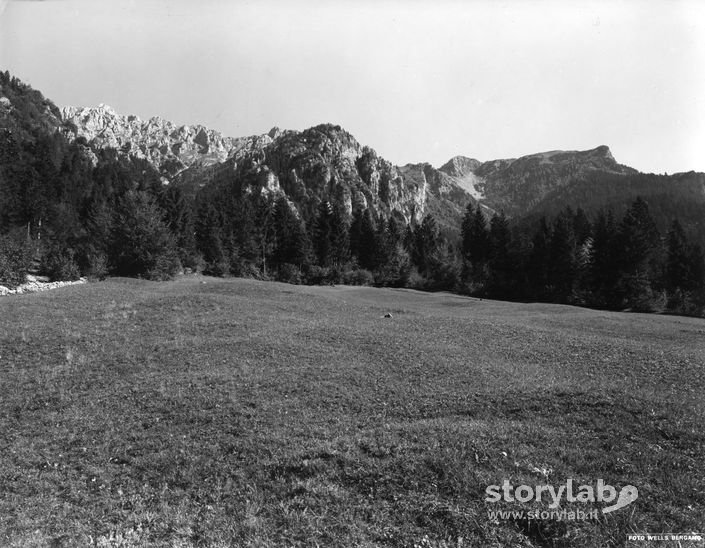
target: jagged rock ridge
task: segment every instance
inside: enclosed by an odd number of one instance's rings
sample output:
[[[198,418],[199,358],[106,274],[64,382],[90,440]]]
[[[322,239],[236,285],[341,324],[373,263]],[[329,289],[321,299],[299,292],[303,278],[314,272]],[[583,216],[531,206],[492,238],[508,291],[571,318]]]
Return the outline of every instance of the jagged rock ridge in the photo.
[[[232,170],[224,175],[238,181],[240,187],[258,187],[270,192],[282,192],[308,216],[314,212],[323,199],[341,204],[348,214],[360,209],[371,208],[379,215],[385,218],[395,213],[407,222],[419,221],[428,210],[429,205],[444,197],[429,194],[427,182],[405,178],[400,170],[368,147],[360,145],[352,135],[340,127],[330,124],[322,124],[303,131],[283,131],[272,142],[261,149],[243,156],[240,162],[229,162]],[[457,204],[455,208],[459,215],[464,204]]]
[[[470,196],[451,179],[438,185],[437,177],[427,180],[423,177],[407,176],[408,171],[393,165],[370,148],[361,145],[347,132],[338,126],[323,124],[301,132],[274,128],[268,134],[244,138],[225,137],[219,133],[201,126],[180,126],[158,117],[143,120],[136,116],[120,115],[108,106],[102,105],[95,108],[65,107],[62,111],[63,118],[76,126],[76,136],[85,138],[92,147],[116,149],[122,153],[146,159],[163,174],[165,182],[175,182],[193,196],[199,188],[215,180],[238,179],[241,185],[259,188],[267,192],[284,193],[292,203],[305,212],[313,212],[322,199],[340,202],[348,212],[369,207],[384,218],[396,213],[407,222],[419,221],[428,211],[440,215],[440,224],[457,225]]]
[[[85,138],[90,144],[99,148],[110,148],[147,160],[167,177],[174,177],[188,168],[212,166],[234,157],[238,158],[250,151],[261,148],[271,142],[272,138],[268,135],[237,138],[226,137],[218,132],[199,125],[178,125],[157,116],[145,120],[133,115],[120,115],[107,105],[102,104],[97,107],[89,108],[66,107],[60,110],[63,119],[75,125],[77,136]]]
[[[370,207],[383,217],[396,214],[408,222],[418,221],[428,213],[433,214],[441,225],[456,232],[468,203],[480,203],[489,214],[502,211],[510,217],[519,218],[555,209],[562,204],[572,204],[574,196],[601,180],[624,181],[639,172],[617,162],[606,145],[585,151],[551,151],[514,158],[483,161],[458,155],[439,168],[424,163],[395,166],[338,126],[324,124],[302,131],[272,129],[268,134],[243,138],[226,137],[202,126],[180,126],[156,117],[144,121],[135,116],[121,116],[105,105],[92,109],[65,108],[62,112],[65,121],[76,126],[76,135],[84,137],[92,147],[108,147],[146,159],[160,171],[167,181],[174,182],[193,196],[202,188],[214,181],[231,181],[243,192],[260,191],[283,194],[308,218],[322,200],[337,201],[349,212],[359,208]],[[616,191],[613,184],[604,201],[608,206],[610,197],[621,191],[620,200],[632,199],[636,187]]]

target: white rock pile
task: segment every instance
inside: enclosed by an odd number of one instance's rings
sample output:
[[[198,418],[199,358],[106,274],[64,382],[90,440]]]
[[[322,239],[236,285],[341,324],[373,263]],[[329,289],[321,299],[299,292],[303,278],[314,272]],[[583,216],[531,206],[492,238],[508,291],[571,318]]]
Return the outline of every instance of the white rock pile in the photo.
[[[86,278],[81,278],[75,281],[61,281],[49,282],[47,277],[39,276],[27,275],[27,281],[14,289],[10,289],[0,285],[0,296],[19,294],[34,292],[45,291],[65,286],[81,284],[86,283]]]

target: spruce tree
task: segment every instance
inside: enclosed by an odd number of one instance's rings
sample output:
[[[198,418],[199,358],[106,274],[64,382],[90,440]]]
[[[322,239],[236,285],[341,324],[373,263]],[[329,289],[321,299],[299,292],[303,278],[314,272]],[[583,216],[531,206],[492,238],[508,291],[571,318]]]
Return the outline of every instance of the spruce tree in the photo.
[[[493,216],[490,222],[489,241],[489,259],[488,263],[489,269],[488,289],[491,294],[496,297],[507,297],[511,294],[512,288],[512,283],[513,265],[510,251],[511,247],[511,234],[508,221],[503,212]]]
[[[529,296],[534,299],[544,300],[549,298],[549,272],[551,267],[550,260],[550,254],[551,232],[546,218],[542,217],[532,240],[531,250],[529,254],[527,269],[528,287]]]
[[[314,220],[312,235],[312,242],[315,254],[319,265],[325,267],[330,265],[332,252],[331,245],[333,217],[333,210],[329,201],[322,201],[318,208],[317,214]]]
[[[572,220],[567,213],[556,218],[553,225],[549,249],[549,261],[547,271],[552,300],[563,303],[568,302],[573,292],[573,286],[575,275],[575,247]]]
[[[653,288],[658,276],[657,252],[660,245],[659,233],[645,201],[639,196],[625,214],[620,225],[618,234],[620,253],[620,267],[619,278],[617,282],[617,294],[622,306],[642,311],[650,311],[655,305]]]
[[[665,275],[665,286],[669,294],[675,294],[677,290],[688,290],[690,274],[690,258],[687,239],[684,230],[678,221],[674,220],[669,231],[667,239],[668,246],[666,270]]]
[[[156,204],[152,197],[144,191],[129,191],[120,199],[115,223],[113,227],[113,237],[111,249],[111,258],[117,275],[138,276],[156,280],[168,279],[174,275],[180,267],[175,240],[164,221],[164,212]]]
[[[610,209],[606,214],[601,211],[594,224],[594,233],[591,260],[588,277],[589,300],[594,306],[614,308],[619,306],[617,291],[617,283],[619,275],[619,242],[616,225],[612,211]]]
[[[293,211],[286,197],[282,196],[275,202],[273,218],[274,244],[272,256],[273,263],[279,266],[286,264],[295,265],[300,268],[306,263],[309,245],[308,238],[301,221]]]
[[[479,204],[473,209],[472,204],[468,204],[462,226],[462,247],[463,257],[470,265],[470,270],[473,280],[480,282],[484,277],[485,266],[489,258],[490,246],[490,237],[486,219]]]
[[[341,207],[336,204],[332,208],[330,238],[330,258],[331,266],[341,270],[350,258],[350,250],[349,231],[346,216]]]
[[[437,258],[437,254],[440,248],[441,240],[438,227],[434,217],[430,214],[425,216],[421,224],[414,231],[414,247],[412,255],[412,259],[422,275],[426,274],[432,269]]]
[[[378,266],[377,236],[376,227],[370,210],[366,209],[363,211],[358,211],[354,216],[350,231],[350,245],[351,253],[355,256],[360,267],[372,271]]]
[[[227,273],[230,268],[226,259],[226,255],[223,243],[223,224],[221,216],[214,205],[209,201],[203,201],[199,206],[197,213],[195,224],[195,238],[197,247],[202,255],[205,262],[205,272],[214,275],[221,276]]]

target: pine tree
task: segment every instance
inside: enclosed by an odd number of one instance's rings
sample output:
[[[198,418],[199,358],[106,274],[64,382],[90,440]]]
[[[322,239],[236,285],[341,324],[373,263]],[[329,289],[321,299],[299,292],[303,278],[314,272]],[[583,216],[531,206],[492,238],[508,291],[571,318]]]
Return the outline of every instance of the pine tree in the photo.
[[[282,196],[275,203],[273,218],[274,242],[275,240],[272,256],[273,263],[279,266],[286,264],[302,267],[307,258],[309,245],[308,238],[301,221],[293,211],[286,197]]]
[[[205,262],[205,272],[214,275],[221,276],[225,274],[230,270],[230,266],[227,262],[226,255],[223,243],[223,223],[222,218],[214,205],[209,201],[203,201],[198,208],[195,224],[195,237],[197,248],[202,255]]]
[[[551,231],[548,225],[546,218],[542,217],[532,240],[531,250],[529,255],[527,268],[528,286],[528,291],[531,297],[540,300],[549,299],[548,285],[549,287],[550,253]]]
[[[578,208],[572,220],[574,237],[576,246],[582,246],[588,238],[592,237],[592,226],[585,212],[582,208]]]
[[[687,239],[684,231],[678,221],[674,220],[669,231],[667,239],[668,244],[667,259],[665,278],[665,286],[669,294],[675,294],[677,290],[688,290],[690,274],[690,259]]]
[[[683,313],[700,313],[705,303],[705,263],[701,249],[698,245],[690,245],[683,229],[678,220],[673,220],[667,239],[667,256],[664,275],[664,285],[669,297],[668,304],[669,308]]]
[[[165,212],[165,222],[175,238],[182,264],[186,267],[192,268],[196,266],[197,258],[196,248],[195,229],[193,215],[193,211],[182,192],[177,186],[169,185],[165,191],[160,194],[159,199],[160,205]]]
[[[512,282],[513,266],[510,252],[511,246],[511,233],[509,228],[509,224],[503,213],[494,215],[490,222],[490,228],[489,237],[490,245],[488,266],[489,264],[489,273],[488,288],[490,293],[497,297],[506,297],[510,295],[512,290]]]
[[[358,211],[354,216],[350,231],[350,245],[351,253],[356,257],[360,267],[372,271],[378,266],[377,261],[378,256],[377,247],[377,238],[376,227],[370,210],[366,208],[363,212]]]
[[[573,292],[573,286],[575,275],[574,235],[572,229],[572,220],[566,213],[555,219],[551,235],[549,250],[549,267],[547,272],[552,294],[552,299],[563,303],[568,302]]]
[[[462,245],[463,257],[470,265],[470,271],[473,279],[479,282],[483,281],[485,268],[487,262],[489,258],[490,246],[490,238],[486,220],[480,205],[473,209],[472,204],[468,204],[462,226]]]
[[[332,251],[331,247],[333,216],[333,209],[329,201],[322,201],[318,208],[317,215],[315,219],[312,234],[312,242],[316,257],[319,265],[325,267],[330,266]]]
[[[129,191],[120,200],[115,224],[113,228],[112,262],[118,275],[140,276],[155,280],[168,279],[176,273],[180,266],[174,238],[164,222],[164,213],[147,193],[142,191]]]
[[[356,258],[358,258],[360,253],[362,225],[362,221],[364,214],[364,210],[359,209],[354,211],[349,232],[349,242],[351,255]]]
[[[350,260],[350,248],[349,231],[345,214],[341,208],[336,204],[332,209],[330,239],[330,246],[331,252],[330,256],[331,264],[334,268],[341,269]]]
[[[438,227],[434,217],[430,214],[425,216],[421,224],[414,231],[414,246],[412,254],[412,259],[422,275],[426,274],[432,269],[437,258],[436,256],[440,248],[441,240]]]
[[[619,306],[616,288],[619,275],[619,243],[617,229],[612,211],[608,210],[607,214],[600,212],[594,224],[594,235],[592,247],[592,258],[589,267],[589,299],[591,304],[602,307],[614,308]]]
[[[623,305],[635,310],[650,311],[655,306],[654,283],[658,276],[658,258],[657,253],[660,246],[660,239],[658,231],[645,201],[639,196],[626,213],[620,225],[618,234],[620,253],[620,271],[617,283],[617,294]]]
[[[261,266],[262,273],[266,279],[268,275],[268,261],[271,256],[276,239],[276,235],[274,229],[274,219],[275,205],[274,201],[271,197],[260,194],[255,200],[254,206],[254,215],[255,221],[253,235],[258,251],[258,260]]]

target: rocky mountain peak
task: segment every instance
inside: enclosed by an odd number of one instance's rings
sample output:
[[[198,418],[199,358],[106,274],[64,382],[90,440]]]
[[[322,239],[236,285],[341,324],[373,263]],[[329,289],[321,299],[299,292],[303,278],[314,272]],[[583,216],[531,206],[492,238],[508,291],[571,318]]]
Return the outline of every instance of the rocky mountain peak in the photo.
[[[601,157],[611,161],[616,162],[615,158],[613,156],[609,147],[605,145],[601,145],[590,151],[596,156]]]
[[[445,164],[439,168],[439,170],[453,177],[463,177],[470,173],[474,172],[481,164],[481,162],[475,159],[462,156],[456,156],[452,158]]]
[[[241,155],[252,148],[261,148],[273,141],[269,135],[240,138],[225,137],[218,132],[199,125],[179,125],[155,115],[145,121],[135,115],[121,115],[108,105],[101,104],[96,107],[66,107],[60,110],[63,119],[74,124],[76,128],[76,136],[84,137],[91,145],[100,148],[113,148],[122,153],[148,160],[156,168],[165,175],[172,176],[188,168],[196,166],[210,166]]]

